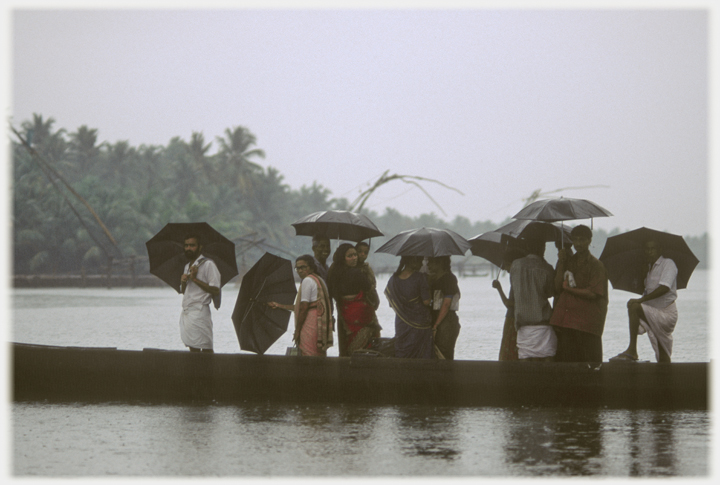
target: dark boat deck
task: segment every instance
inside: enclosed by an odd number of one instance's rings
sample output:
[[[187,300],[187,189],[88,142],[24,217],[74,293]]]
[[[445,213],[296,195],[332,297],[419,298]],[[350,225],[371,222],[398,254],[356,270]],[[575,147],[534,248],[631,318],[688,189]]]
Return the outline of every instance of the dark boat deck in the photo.
[[[13,380],[12,391],[14,401],[147,402],[173,403],[188,402],[235,403],[249,401],[390,404],[427,404],[463,406],[574,406],[641,409],[708,409],[708,385],[709,363],[607,363],[597,366],[580,363],[415,360],[360,356],[349,358],[317,358],[243,354],[207,354],[151,349],[136,351],[101,348],[57,347],[13,343],[11,347]]]

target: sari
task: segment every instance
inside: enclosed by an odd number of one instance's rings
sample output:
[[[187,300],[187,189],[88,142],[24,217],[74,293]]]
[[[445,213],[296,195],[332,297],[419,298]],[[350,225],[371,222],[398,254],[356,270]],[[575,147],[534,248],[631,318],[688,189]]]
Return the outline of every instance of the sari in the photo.
[[[310,302],[307,314],[304,322],[298,322],[298,318],[301,300],[301,291],[297,294],[294,311],[296,328],[300,325],[300,340],[297,345],[302,356],[326,356],[327,349],[333,345],[333,325],[329,295],[323,279],[314,274],[310,274],[306,278],[312,278],[315,282],[317,286],[318,296],[317,300]]]
[[[391,277],[385,289],[385,293],[391,306],[396,313],[395,326],[395,357],[406,358],[433,358],[434,353],[431,309],[423,304],[423,300],[430,300],[430,289],[425,275],[415,272],[404,280],[395,275]]]
[[[349,299],[342,297],[337,301],[338,307],[338,312],[342,326],[345,331],[345,342],[343,355],[349,355],[356,350],[370,348],[372,338],[380,337],[380,330],[373,306],[368,302],[364,292],[360,291],[357,295]]]

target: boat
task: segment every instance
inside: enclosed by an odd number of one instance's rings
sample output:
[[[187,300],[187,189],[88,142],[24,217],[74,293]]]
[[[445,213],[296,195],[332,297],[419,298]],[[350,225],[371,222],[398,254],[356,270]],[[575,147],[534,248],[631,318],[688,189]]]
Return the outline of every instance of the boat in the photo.
[[[300,403],[322,402],[377,405],[422,404],[457,406],[562,406],[634,409],[708,409],[708,380],[710,363],[579,363],[423,360],[387,358],[372,354],[356,354],[350,357],[309,358],[295,356],[217,353],[195,353],[162,349],[122,350],[114,348],[68,347],[11,343],[12,397],[15,402],[39,401],[44,402],[217,403],[271,402]]]

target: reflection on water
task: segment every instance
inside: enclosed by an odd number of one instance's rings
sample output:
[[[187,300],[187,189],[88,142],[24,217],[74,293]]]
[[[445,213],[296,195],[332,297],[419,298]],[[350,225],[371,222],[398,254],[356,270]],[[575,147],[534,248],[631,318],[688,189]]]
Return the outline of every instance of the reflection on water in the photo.
[[[110,404],[87,405],[16,403],[12,405],[13,431],[13,474],[19,476],[317,476],[428,476],[603,477],[704,476],[708,475],[709,417],[705,411],[676,412],[551,408],[455,408],[423,406],[283,405],[267,404],[175,406]]]

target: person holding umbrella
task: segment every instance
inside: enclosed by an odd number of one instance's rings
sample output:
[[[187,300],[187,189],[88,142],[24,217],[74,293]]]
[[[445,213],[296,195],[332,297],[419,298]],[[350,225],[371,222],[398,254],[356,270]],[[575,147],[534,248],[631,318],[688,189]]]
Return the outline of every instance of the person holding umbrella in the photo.
[[[678,268],[673,260],[662,256],[662,248],[659,242],[651,239],[646,242],[644,246],[645,257],[648,264],[648,271],[645,281],[645,290],[641,298],[630,299],[627,304],[629,321],[630,341],[628,347],[625,351],[610,359],[610,361],[624,361],[633,362],[638,360],[637,345],[637,336],[647,333],[656,356],[657,362],[670,363],[671,359],[673,338],[672,334],[678,319],[678,314],[676,305]]]
[[[604,265],[588,251],[592,238],[592,230],[584,225],[578,225],[571,230],[571,240],[576,253],[568,258],[567,251],[561,249],[558,253],[558,262],[555,273],[555,287],[559,295],[555,300],[555,306],[550,323],[557,333],[557,349],[555,361],[562,362],[603,362],[602,338],[608,306],[608,277]]]
[[[401,260],[397,269],[388,282],[385,291],[390,305],[396,314],[395,325],[395,357],[406,358],[418,358],[429,359],[433,358],[433,324],[430,306],[431,302],[430,288],[426,275],[420,272],[423,262],[423,256],[401,256]]]
[[[433,338],[436,354],[439,359],[454,360],[455,345],[461,328],[457,314],[459,307],[459,300],[461,296],[457,278],[451,271],[451,256],[429,257],[428,268],[432,298]]]
[[[285,305],[272,301],[267,304],[272,308],[281,308],[294,312],[295,318],[295,327],[293,339],[296,343],[302,356],[317,356],[324,357],[328,348],[333,345],[333,325],[330,300],[329,294],[324,280],[315,274],[316,268],[313,256],[309,255],[302,255],[296,259],[295,268],[301,280],[300,288],[294,305]]]
[[[214,261],[201,254],[203,246],[199,235],[195,234],[188,234],[184,239],[184,251],[188,262],[185,266],[181,281],[180,289],[183,296],[180,323],[181,338],[184,344],[193,352],[213,352],[213,339],[212,322],[209,303],[220,296],[221,278],[220,273]]]
[[[339,356],[350,356],[354,350],[369,348],[373,338],[380,337],[380,327],[376,317],[374,307],[368,299],[372,287],[366,275],[357,267],[358,259],[357,252],[354,246],[348,243],[343,243],[338,247],[333,255],[333,262],[328,271],[327,285],[331,296],[336,301],[338,320],[338,334]]]

